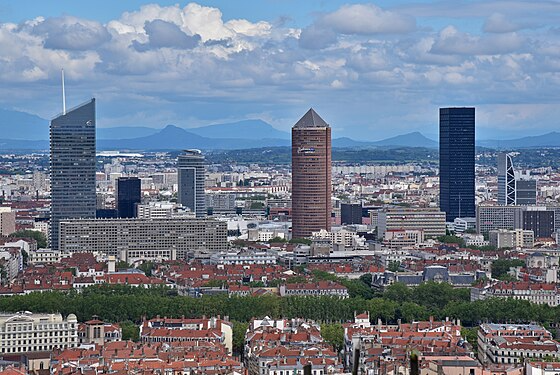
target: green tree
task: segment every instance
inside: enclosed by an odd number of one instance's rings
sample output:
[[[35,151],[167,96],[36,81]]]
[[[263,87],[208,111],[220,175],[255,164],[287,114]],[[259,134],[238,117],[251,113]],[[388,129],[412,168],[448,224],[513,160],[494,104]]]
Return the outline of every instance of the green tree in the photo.
[[[42,232],[33,230],[20,230],[10,234],[9,237],[14,238],[30,238],[36,240],[37,244],[37,248],[46,248],[47,246],[47,238]]]
[[[146,275],[147,276],[152,276],[152,273],[155,268],[155,266],[153,262],[149,261],[146,261],[144,262],[138,266],[138,269],[142,270]]]
[[[344,345],[344,330],[343,326],[339,323],[326,324],[321,324],[321,334],[324,340],[328,343],[332,345],[336,352],[340,352]]]
[[[389,262],[387,269],[392,272],[398,272],[401,266],[401,263],[397,261],[393,261]]]
[[[478,327],[469,328],[465,327],[461,328],[461,333],[462,337],[466,339],[468,343],[472,346],[473,350],[476,354],[478,347]]]
[[[459,246],[464,247],[465,245],[464,240],[460,237],[459,237],[452,235],[444,235],[446,236],[441,236],[437,238],[441,243],[452,244],[459,244]]]
[[[292,238],[289,242],[289,243],[294,244],[299,244],[310,245],[312,244],[312,240],[304,238]]]
[[[491,266],[492,272],[492,278],[501,278],[507,276],[508,273],[511,267],[523,267],[525,264],[525,262],[519,259],[498,259],[493,261]]]
[[[283,243],[287,242],[287,240],[283,238],[276,236],[266,242],[271,243]]]
[[[132,322],[127,320],[128,321],[121,322],[120,324],[122,331],[122,339],[125,340],[139,341],[139,326],[138,326]]]
[[[411,301],[412,297],[412,290],[403,283],[399,282],[392,284],[386,288],[383,294],[384,298],[389,300],[401,303]]]
[[[233,350],[235,354],[240,355],[244,349],[245,335],[248,329],[249,323],[245,322],[233,321]]]
[[[372,280],[372,274],[368,273],[367,273],[360,276],[359,280],[365,284],[369,287],[371,288]]]

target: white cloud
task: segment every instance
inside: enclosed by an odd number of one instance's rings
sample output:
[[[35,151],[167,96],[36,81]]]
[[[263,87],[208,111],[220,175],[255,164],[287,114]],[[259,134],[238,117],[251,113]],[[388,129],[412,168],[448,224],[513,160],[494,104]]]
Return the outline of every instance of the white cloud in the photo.
[[[416,27],[415,19],[405,15],[390,11],[384,10],[373,4],[357,4],[353,5],[346,5],[334,12],[326,15],[319,20],[320,24],[331,28],[338,33],[347,34],[351,34],[368,35],[386,33],[405,33],[413,31]]]
[[[431,52],[437,54],[479,55],[494,55],[514,52],[520,49],[524,44],[524,39],[515,33],[476,36],[466,33],[461,32],[451,25],[442,30],[431,48]]]
[[[494,13],[489,17],[487,18],[483,26],[484,32],[495,33],[507,33],[517,31],[523,28],[523,26],[519,24],[514,23],[510,18],[500,13]]]
[[[97,48],[104,43],[110,40],[111,36],[105,27],[98,22],[76,18],[71,16],[49,18],[42,20],[36,20],[33,23],[24,25],[24,29],[31,27],[30,33],[40,36],[44,38],[44,47],[50,49],[60,49],[72,51],[82,51],[91,50]]]
[[[516,27],[528,24],[522,16],[512,17],[509,9],[486,19],[486,32],[469,30],[449,19],[450,26],[435,31],[421,19],[417,28],[415,20],[404,15],[408,10],[386,10],[370,4],[347,5],[331,13],[319,15],[312,24],[302,29],[262,20],[226,19],[219,9],[191,3],[184,6],[145,5],[106,23],[66,16],[59,18],[37,18],[18,24],[0,23],[0,107],[28,107],[33,112],[50,113],[51,107],[58,108],[58,85],[60,68],[64,66],[69,82],[69,95],[84,96],[99,95],[100,108],[111,108],[102,118],[114,124],[165,125],[161,116],[131,116],[131,112],[164,114],[170,121],[202,124],[216,118],[245,118],[246,114],[262,113],[276,124],[291,116],[296,117],[311,104],[317,103],[331,111],[331,124],[343,123],[346,129],[374,118],[381,128],[391,127],[403,108],[422,114],[417,117],[401,117],[405,123],[398,125],[421,128],[434,119],[424,107],[454,104],[515,103],[530,105],[560,100],[559,49],[558,34],[553,29]],[[536,112],[526,110],[527,125]],[[491,121],[499,121],[498,113]],[[371,103],[376,103],[374,114]]]

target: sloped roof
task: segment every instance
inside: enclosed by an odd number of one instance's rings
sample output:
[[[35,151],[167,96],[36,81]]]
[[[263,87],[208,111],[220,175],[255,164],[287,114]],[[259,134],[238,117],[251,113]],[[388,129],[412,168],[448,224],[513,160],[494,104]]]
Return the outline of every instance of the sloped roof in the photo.
[[[330,126],[314,111],[312,107],[294,126],[294,128],[327,128]]]

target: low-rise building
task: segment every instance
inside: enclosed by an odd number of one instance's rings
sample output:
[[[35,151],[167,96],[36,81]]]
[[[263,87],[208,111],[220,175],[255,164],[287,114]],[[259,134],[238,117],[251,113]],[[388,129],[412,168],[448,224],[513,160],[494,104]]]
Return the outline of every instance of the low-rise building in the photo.
[[[233,337],[232,324],[229,320],[218,317],[196,319],[178,318],[160,318],[159,316],[153,319],[145,320],[140,327],[140,335],[142,342],[151,343],[165,342],[165,343],[202,342],[216,343],[225,347],[230,355],[233,349]]]
[[[15,314],[4,313],[0,314],[0,351],[3,355],[39,352],[51,352],[56,349],[64,349],[78,346],[77,321],[76,315],[70,313],[65,319],[60,313],[56,314],[42,314],[27,312],[13,313]]]
[[[279,289],[281,296],[330,296],[342,298],[349,298],[348,290],[346,287],[338,283],[329,281],[320,281],[315,283],[287,284],[281,285]]]
[[[560,358],[560,344],[552,338],[552,334],[541,326],[534,324],[505,324],[485,323],[480,325],[477,339],[479,360],[484,364],[516,364],[521,365],[525,359]]]

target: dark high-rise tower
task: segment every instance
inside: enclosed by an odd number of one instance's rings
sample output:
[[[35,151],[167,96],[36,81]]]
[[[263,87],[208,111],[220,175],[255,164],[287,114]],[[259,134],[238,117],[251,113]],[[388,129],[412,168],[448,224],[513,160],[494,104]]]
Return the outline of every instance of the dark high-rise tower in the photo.
[[[205,165],[205,159],[200,150],[185,150],[183,154],[179,155],[177,164],[178,174],[178,202],[196,213],[196,217],[203,217],[206,215],[205,208],[205,174],[206,170]]]
[[[136,217],[136,205],[141,202],[141,180],[136,177],[119,177],[116,184],[117,206],[117,216],[120,218],[132,218]]]
[[[95,99],[92,100],[70,110],[52,120],[50,124],[50,173],[51,195],[51,215],[50,244],[53,249],[59,249],[59,224],[62,219],[85,218],[96,218],[96,182],[95,178],[96,158],[96,145],[95,134],[96,130]]]
[[[475,217],[475,108],[440,108],[440,138],[439,149],[440,207],[446,214],[446,221],[450,222],[459,217]]]
[[[302,238],[311,236],[312,232],[323,229],[330,230],[331,222],[331,127],[311,108],[292,128],[292,238]]]

